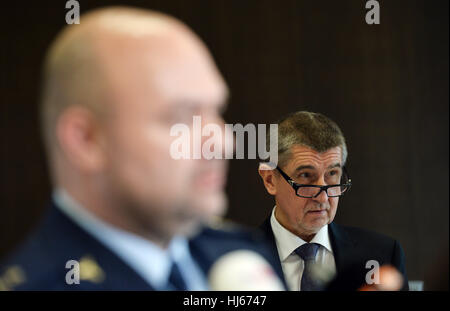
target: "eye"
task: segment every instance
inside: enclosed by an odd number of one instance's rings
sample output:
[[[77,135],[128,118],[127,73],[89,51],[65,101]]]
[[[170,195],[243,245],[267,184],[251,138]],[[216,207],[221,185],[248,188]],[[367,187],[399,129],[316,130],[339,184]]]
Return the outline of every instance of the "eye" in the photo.
[[[341,174],[340,170],[333,170],[328,172],[327,177],[329,183],[338,183],[340,178]]]
[[[307,172],[302,172],[304,173],[300,173],[299,176],[301,178],[308,178],[312,175],[311,174]]]

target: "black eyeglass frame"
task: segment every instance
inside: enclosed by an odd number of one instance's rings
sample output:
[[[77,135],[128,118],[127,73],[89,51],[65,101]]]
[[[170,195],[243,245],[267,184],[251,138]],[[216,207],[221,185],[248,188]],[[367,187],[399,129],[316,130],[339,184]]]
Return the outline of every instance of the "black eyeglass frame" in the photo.
[[[276,168],[287,182],[289,183],[294,190],[296,195],[299,197],[306,198],[315,198],[319,196],[324,190],[328,197],[339,197],[344,195],[350,189],[352,185],[352,181],[344,165],[343,169],[343,173],[347,178],[347,182],[343,184],[337,184],[321,186],[319,185],[313,185],[299,184],[297,183],[290,177],[279,167],[277,166]],[[298,189],[303,187],[304,189],[305,187],[314,188],[318,188],[321,190],[314,196],[302,196],[298,194]],[[336,186],[343,187],[347,187],[347,189],[339,195],[329,195],[328,192],[328,188],[334,187],[338,187]]]

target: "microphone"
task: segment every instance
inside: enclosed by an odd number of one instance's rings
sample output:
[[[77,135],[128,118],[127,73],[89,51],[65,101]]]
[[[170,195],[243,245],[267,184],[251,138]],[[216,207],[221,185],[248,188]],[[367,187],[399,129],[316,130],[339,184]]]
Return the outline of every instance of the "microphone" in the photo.
[[[285,289],[281,281],[266,260],[262,256],[255,252],[247,250],[237,250],[228,253],[218,259],[213,265],[210,270],[209,277],[209,283],[212,290],[217,291],[283,291]]]

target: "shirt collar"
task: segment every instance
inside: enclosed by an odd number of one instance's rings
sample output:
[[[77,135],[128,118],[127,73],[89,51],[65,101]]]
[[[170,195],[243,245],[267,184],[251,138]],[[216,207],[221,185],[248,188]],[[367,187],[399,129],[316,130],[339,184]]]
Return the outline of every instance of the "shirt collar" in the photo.
[[[176,237],[172,239],[167,249],[163,249],[154,243],[141,237],[113,226],[103,221],[84,208],[77,202],[63,189],[56,189],[53,194],[53,198],[58,208],[76,223],[89,233],[96,238],[128,264],[153,286],[157,288],[163,288],[166,286],[171,267],[171,259],[181,264],[185,258],[190,256],[190,253],[187,240],[181,237]],[[150,257],[152,263],[147,262]]]
[[[272,210],[271,220],[270,218],[271,225],[275,238],[278,251],[281,261],[285,261],[293,252],[296,249],[307,242],[302,239],[291,232],[282,226],[278,221],[275,216],[275,212],[276,206]],[[333,253],[328,233],[328,225],[326,225],[321,228],[313,238],[310,243],[316,243],[326,248],[329,252]]]

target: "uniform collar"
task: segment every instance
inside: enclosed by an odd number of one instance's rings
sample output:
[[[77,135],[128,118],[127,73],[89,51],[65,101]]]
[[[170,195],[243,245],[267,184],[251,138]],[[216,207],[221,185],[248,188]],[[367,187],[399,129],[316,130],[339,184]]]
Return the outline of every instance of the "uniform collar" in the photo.
[[[172,239],[167,249],[163,249],[154,243],[144,238],[120,229],[109,224],[100,219],[83,207],[63,189],[56,189],[53,193],[53,199],[57,206],[62,212],[112,251],[131,267],[149,283],[157,289],[164,289],[166,286],[171,266],[171,259],[181,264],[185,258],[191,256],[186,238],[176,237]],[[151,263],[148,262],[151,257]]]

